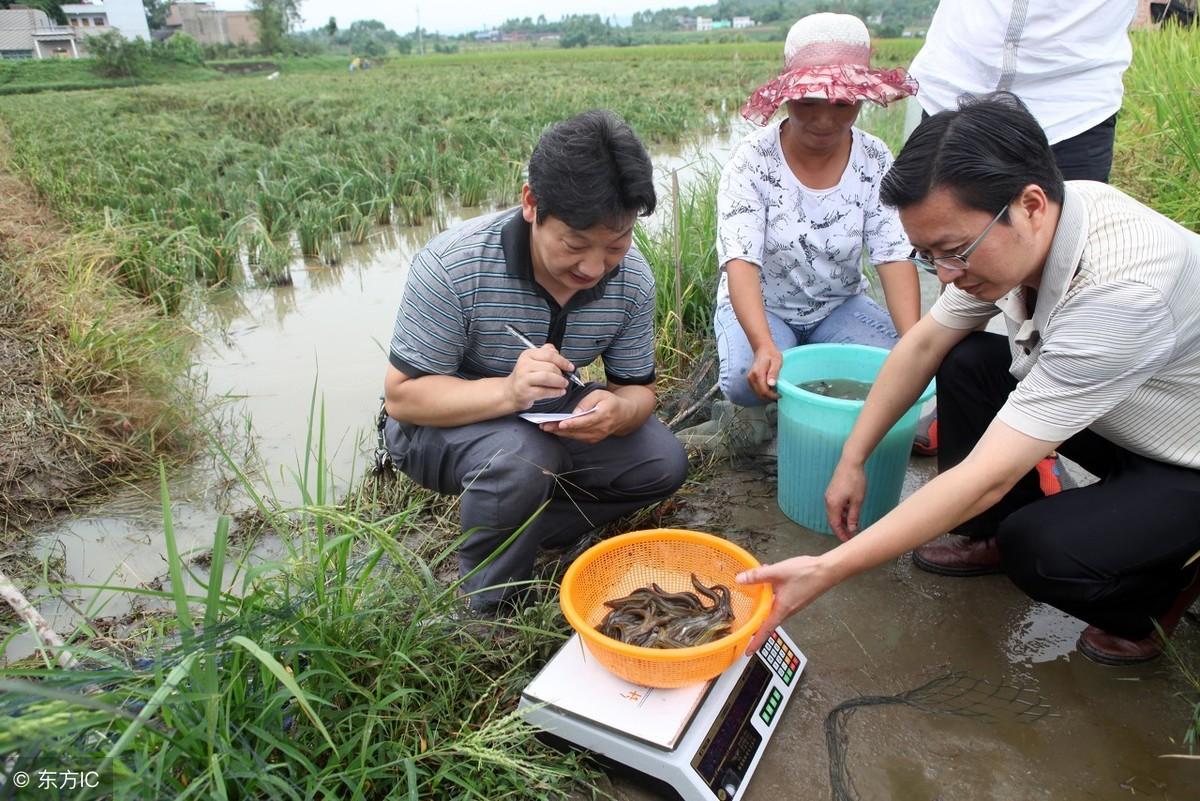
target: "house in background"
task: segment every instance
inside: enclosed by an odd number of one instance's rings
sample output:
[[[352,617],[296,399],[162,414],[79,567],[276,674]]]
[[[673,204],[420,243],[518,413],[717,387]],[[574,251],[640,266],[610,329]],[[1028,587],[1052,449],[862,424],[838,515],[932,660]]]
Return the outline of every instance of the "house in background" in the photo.
[[[171,4],[165,22],[167,30],[185,32],[203,45],[258,45],[259,37],[257,21],[250,12],[228,11],[217,10],[212,2],[184,2]]]
[[[79,34],[85,37],[83,42],[86,46],[86,37],[110,30],[114,30],[127,40],[139,39],[150,40],[150,32],[144,8],[141,0],[104,0],[100,2],[87,2],[61,5],[61,9],[67,18],[68,24]]]
[[[69,26],[61,26],[53,23],[43,11],[21,8],[0,10],[0,59],[38,59],[58,57],[79,58],[80,50],[74,29]]]

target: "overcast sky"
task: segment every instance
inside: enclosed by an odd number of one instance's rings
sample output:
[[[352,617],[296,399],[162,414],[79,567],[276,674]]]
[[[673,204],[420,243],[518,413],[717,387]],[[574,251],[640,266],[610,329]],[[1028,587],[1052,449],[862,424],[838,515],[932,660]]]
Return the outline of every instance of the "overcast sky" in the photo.
[[[301,12],[304,17],[303,28],[307,29],[326,24],[330,16],[336,17],[339,27],[346,27],[356,19],[378,19],[395,31],[401,33],[413,30],[417,24],[419,7],[420,23],[426,30],[454,34],[494,27],[513,17],[530,17],[534,19],[541,13],[551,22],[569,14],[598,14],[615,17],[620,24],[627,24],[634,12],[685,5],[681,0],[670,2],[651,0],[505,0],[424,0],[420,2],[381,0],[302,0]],[[230,10],[247,8],[246,0],[216,0],[216,8]]]

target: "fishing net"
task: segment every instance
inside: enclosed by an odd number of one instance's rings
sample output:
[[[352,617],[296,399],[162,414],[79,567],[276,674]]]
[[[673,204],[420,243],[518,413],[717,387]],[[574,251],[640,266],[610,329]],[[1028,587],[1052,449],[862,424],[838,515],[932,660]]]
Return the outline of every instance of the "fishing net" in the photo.
[[[1053,713],[1043,697],[1031,689],[1005,684],[995,684],[960,671],[946,674],[914,689],[892,696],[862,696],[845,701],[833,708],[826,717],[825,731],[829,757],[832,801],[858,801],[859,797],[847,764],[849,745],[848,723],[855,712],[863,707],[900,705],[931,714],[961,716],[989,724],[1004,721],[1033,724]]]

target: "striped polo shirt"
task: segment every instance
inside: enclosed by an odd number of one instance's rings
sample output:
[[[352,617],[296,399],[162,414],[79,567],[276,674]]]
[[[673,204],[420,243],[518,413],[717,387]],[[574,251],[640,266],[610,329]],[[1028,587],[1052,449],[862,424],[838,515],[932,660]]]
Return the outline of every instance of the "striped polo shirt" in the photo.
[[[649,384],[655,381],[654,340],[655,283],[651,269],[635,247],[596,286],[578,292],[562,307],[534,278],[530,252],[530,226],[517,208],[468,220],[436,236],[415,256],[396,319],[389,354],[390,364],[410,377],[437,374],[472,379],[509,376],[525,347],[504,329],[508,323],[538,346],[549,341],[578,368],[602,358],[607,379],[620,384]],[[551,406],[556,398],[534,404],[538,410]]]
[[[1118,446],[1155,460],[1200,470],[1200,236],[1103,183],[1068,181],[1060,218],[1043,271],[1031,318],[1026,312],[1029,288],[1020,287],[994,303],[982,301],[950,285],[930,312],[937,322],[956,329],[973,329],[999,312],[1004,314],[1013,356],[1011,372],[1019,381],[997,416],[1009,426],[1036,439],[1060,443],[1087,427]]]

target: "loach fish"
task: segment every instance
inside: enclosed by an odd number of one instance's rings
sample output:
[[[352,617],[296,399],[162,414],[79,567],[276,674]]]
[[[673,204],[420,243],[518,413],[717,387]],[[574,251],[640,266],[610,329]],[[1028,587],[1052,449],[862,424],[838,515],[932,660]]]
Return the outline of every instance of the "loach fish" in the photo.
[[[734,616],[729,588],[718,583],[708,588],[691,573],[691,582],[697,593],[688,591],[668,593],[655,583],[635,590],[626,596],[604,602],[610,610],[596,628],[601,634],[631,645],[655,648],[672,648],[689,647],[707,643],[729,634]],[[711,604],[706,606],[701,596]]]

